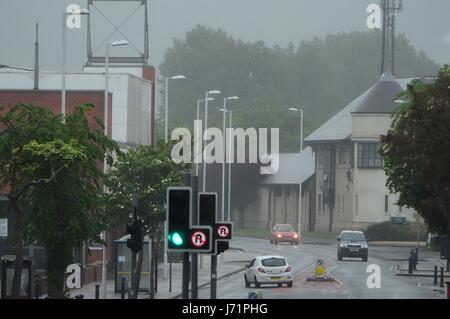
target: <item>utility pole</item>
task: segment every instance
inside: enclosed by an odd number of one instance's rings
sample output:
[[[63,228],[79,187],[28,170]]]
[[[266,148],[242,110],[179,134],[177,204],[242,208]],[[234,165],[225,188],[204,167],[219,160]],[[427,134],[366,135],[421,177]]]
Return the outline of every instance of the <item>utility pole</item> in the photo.
[[[395,75],[395,37],[396,17],[402,9],[402,0],[380,0],[380,6],[382,10],[383,16],[382,39],[381,71],[381,75],[382,74],[388,71]]]
[[[198,299],[198,253],[192,253],[191,256],[191,299]],[[192,176],[191,181],[193,196],[192,224],[197,225],[199,224],[198,201],[197,202],[198,194],[198,176]]]
[[[183,252],[182,277],[182,299],[189,299],[189,294],[190,268],[189,255],[191,255],[187,252]],[[191,186],[191,174],[189,173],[185,175],[185,182],[186,186]]]
[[[39,34],[38,27],[38,23],[36,23],[36,33],[35,48],[35,52],[34,71],[34,90],[38,90],[39,88],[39,47],[38,32]]]

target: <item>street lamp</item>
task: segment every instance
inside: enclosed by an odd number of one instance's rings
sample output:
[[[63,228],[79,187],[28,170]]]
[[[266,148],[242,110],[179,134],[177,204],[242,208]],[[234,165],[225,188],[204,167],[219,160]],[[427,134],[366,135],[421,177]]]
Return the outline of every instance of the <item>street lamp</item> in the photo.
[[[67,19],[67,15],[89,15],[90,11],[87,9],[79,9],[79,10],[63,12],[62,16],[63,20],[62,41],[62,77],[61,81],[62,85],[61,108],[61,113],[64,117],[66,113],[66,39]]]
[[[197,121],[200,120],[200,103],[205,102],[205,99],[198,99],[197,102],[197,112],[196,119]],[[196,146],[197,144],[197,148],[195,151],[197,155],[197,156],[201,156],[200,144],[203,138],[201,138],[201,141],[197,141]],[[199,172],[199,165],[197,160],[196,163],[196,172],[195,174],[198,178]],[[216,99],[209,96],[208,101],[213,101]]]
[[[205,111],[204,115],[205,119],[205,125],[204,130],[205,134],[208,128],[207,119],[208,121],[208,107],[209,95],[217,95],[221,94],[221,91],[217,90],[209,90],[211,91],[206,91],[205,96]],[[206,159],[207,158],[203,159],[203,192],[207,191],[206,190]],[[202,138],[203,141],[205,139],[203,135]],[[203,153],[205,148],[206,147],[203,147]],[[204,142],[203,145],[205,144]]]
[[[301,237],[301,226],[302,206],[302,181],[299,181],[299,190],[298,211],[298,236]],[[290,108],[289,107],[289,111],[298,112],[300,112],[300,154],[303,150],[303,109],[293,108],[294,107]]]
[[[168,140],[168,84],[169,80],[183,80],[187,78],[183,75],[177,75],[171,77],[165,78],[165,136],[165,141],[167,144]]]
[[[108,132],[109,112],[108,113],[109,105],[108,90],[109,90],[108,86],[109,72],[109,54],[110,46],[116,47],[119,46],[123,46],[128,45],[128,41],[124,40],[120,40],[110,43],[106,43],[105,66],[105,80],[104,103],[104,132],[105,136],[108,136]],[[106,247],[107,246],[103,245],[102,250],[102,294],[103,294],[102,298],[106,300],[106,294],[107,290],[106,283],[107,274],[106,261]],[[107,168],[106,157],[104,163],[104,173],[106,173]],[[104,241],[106,241],[106,231],[103,231],[102,236]],[[106,193],[106,188],[104,185],[104,190]]]
[[[231,220],[231,161],[231,148],[233,144],[231,139],[232,117],[232,110],[229,110],[230,115],[229,118],[229,139],[228,137],[229,143],[229,147],[228,152],[229,156],[228,171],[228,206],[227,204],[228,212],[227,221],[230,222]]]
[[[226,152],[224,151],[223,155],[224,154],[222,166],[222,190],[221,211],[221,220],[224,221],[225,213],[225,159],[225,154]],[[224,149],[225,151],[226,137],[225,138],[226,127],[226,112],[228,112],[227,107],[227,101],[232,100],[239,100],[239,97],[235,96],[232,96],[224,98],[223,103],[223,109],[219,110],[223,112],[223,143]],[[231,154],[231,145],[230,143],[227,149],[229,154]],[[229,141],[231,138],[231,133],[230,136]],[[227,182],[230,183],[230,181]]]
[[[303,150],[303,109],[293,108],[289,108],[289,111],[298,112],[300,111],[300,154]]]
[[[104,113],[105,123],[104,134],[108,136],[108,120],[109,116],[108,111],[108,94],[109,86],[108,88],[109,80],[109,54],[110,46],[115,47],[120,46],[124,46],[128,45],[128,41],[124,40],[119,40],[111,43],[107,43],[106,45],[105,66],[105,82],[104,103]]]

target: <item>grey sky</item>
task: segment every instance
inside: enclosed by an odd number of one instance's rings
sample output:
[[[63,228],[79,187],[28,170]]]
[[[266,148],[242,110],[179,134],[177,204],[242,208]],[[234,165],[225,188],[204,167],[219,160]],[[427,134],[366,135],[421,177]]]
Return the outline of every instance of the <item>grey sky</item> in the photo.
[[[366,6],[371,3],[378,3],[379,0],[191,0],[149,0],[150,54],[150,62],[157,66],[162,60],[165,49],[170,46],[174,37],[180,38],[197,24],[224,29],[232,36],[246,40],[264,40],[268,45],[294,43],[330,33],[366,29]],[[0,64],[6,64],[33,67],[34,22],[40,23],[41,68],[45,70],[59,70],[61,66],[61,39],[62,13],[69,4],[74,3],[86,8],[87,0],[0,0]],[[450,0],[404,0],[405,9],[398,20],[398,31],[406,34],[416,48],[424,50],[431,58],[440,63],[450,62]],[[82,17],[83,24],[82,30],[68,30],[68,70],[79,70],[86,61],[86,18]],[[104,3],[99,3],[97,7],[109,15],[112,21],[118,23],[136,8],[138,4],[131,4],[118,8],[107,8]],[[142,40],[141,19],[133,19],[123,25],[123,31],[138,47]],[[97,11],[93,9],[93,24],[96,28],[93,48],[109,32],[110,26]],[[117,54],[134,53],[132,46],[125,48],[115,48]],[[136,18],[143,17],[143,10],[136,12]],[[101,46],[97,53],[102,56],[105,50]],[[122,35],[116,34],[111,40],[121,39]]]

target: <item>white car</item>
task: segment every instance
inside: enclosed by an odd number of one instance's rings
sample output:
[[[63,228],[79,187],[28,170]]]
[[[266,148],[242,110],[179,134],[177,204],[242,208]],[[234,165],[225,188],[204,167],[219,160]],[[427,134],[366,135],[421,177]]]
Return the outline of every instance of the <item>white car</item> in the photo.
[[[269,256],[260,256],[253,259],[246,267],[244,274],[245,285],[248,289],[252,283],[258,288],[263,284],[277,284],[280,288],[284,283],[289,287],[293,287],[293,279],[292,268],[288,264],[285,258],[281,256]]]

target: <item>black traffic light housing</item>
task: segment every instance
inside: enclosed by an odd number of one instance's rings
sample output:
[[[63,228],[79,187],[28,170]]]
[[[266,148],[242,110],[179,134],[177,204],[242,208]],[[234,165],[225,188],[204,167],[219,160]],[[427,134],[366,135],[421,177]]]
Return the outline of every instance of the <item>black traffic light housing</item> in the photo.
[[[167,191],[167,210],[166,214],[167,222],[167,242],[169,251],[186,252],[207,252],[211,251],[213,229],[207,226],[200,226],[192,225],[192,188],[188,187],[169,187]]]
[[[217,221],[217,193],[205,193],[203,192],[198,194],[199,220],[200,225],[205,225],[210,226],[213,230],[212,241],[213,239],[211,254],[216,255],[224,252],[229,249],[229,241],[232,237],[232,223],[220,222]],[[223,226],[227,226],[228,231],[227,235],[222,237],[218,235],[219,228]]]
[[[143,226],[141,221],[139,220],[135,220],[132,224],[128,224],[127,227],[127,233],[131,235],[129,239],[127,239],[127,247],[131,249],[132,251],[136,253],[142,250],[143,246],[142,226]]]
[[[132,207],[133,221],[131,224],[127,224],[127,233],[131,236],[127,241],[127,247],[131,249],[133,252],[137,253],[142,250],[143,246],[143,224],[139,217],[139,203],[137,197],[133,197]]]

